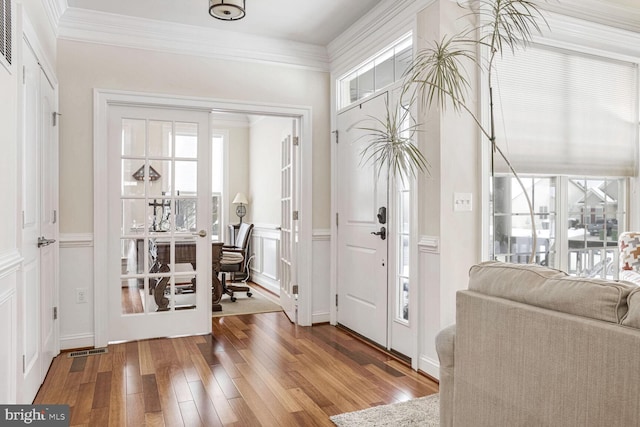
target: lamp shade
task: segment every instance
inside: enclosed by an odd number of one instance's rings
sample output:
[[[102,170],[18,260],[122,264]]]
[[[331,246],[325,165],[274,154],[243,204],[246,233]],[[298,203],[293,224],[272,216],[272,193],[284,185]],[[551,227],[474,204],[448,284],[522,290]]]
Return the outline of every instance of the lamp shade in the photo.
[[[209,13],[211,16],[218,19],[230,21],[242,19],[245,15],[245,0],[210,0]]]
[[[247,197],[243,194],[245,193],[237,193],[232,203],[235,204],[248,204],[248,202]]]

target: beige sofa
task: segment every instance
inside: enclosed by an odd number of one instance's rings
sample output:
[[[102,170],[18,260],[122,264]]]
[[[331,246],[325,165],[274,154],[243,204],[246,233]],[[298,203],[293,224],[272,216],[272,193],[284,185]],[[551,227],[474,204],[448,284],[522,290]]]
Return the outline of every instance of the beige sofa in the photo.
[[[441,426],[564,426],[640,426],[640,287],[630,283],[571,277],[560,271],[539,266],[485,262],[470,268],[469,289],[457,293],[456,325],[445,329],[438,335],[436,342],[440,363]]]

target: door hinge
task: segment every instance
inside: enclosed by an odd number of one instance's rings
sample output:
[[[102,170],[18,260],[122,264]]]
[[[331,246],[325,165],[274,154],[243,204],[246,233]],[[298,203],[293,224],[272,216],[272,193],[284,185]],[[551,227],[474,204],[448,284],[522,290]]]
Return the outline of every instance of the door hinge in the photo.
[[[57,221],[57,210],[53,210],[53,223],[54,225]]]
[[[26,355],[23,355],[22,358],[22,363],[23,375],[26,371]]]
[[[298,285],[293,285],[292,288],[292,292],[295,296],[296,295],[299,293],[299,289]]]
[[[336,130],[331,132],[335,133],[335,143],[338,144],[339,142],[339,132],[340,131]]]
[[[339,213],[336,212],[335,220],[336,226],[337,228],[339,224]]]
[[[336,294],[335,297],[335,306],[338,307],[338,294]]]
[[[299,138],[298,136],[294,136],[292,139],[293,145],[295,146],[299,146]]]
[[[53,320],[57,320],[58,318],[58,309],[57,307],[53,307]]]
[[[299,212],[300,211],[296,210],[292,212],[292,219],[295,220],[299,220]]]
[[[58,118],[58,116],[61,116],[62,114],[57,112],[53,112],[52,115],[52,124],[54,127],[57,126]]]
[[[22,72],[23,81],[23,85],[26,84],[26,66],[23,65],[22,69],[23,73]]]
[[[23,230],[25,226],[25,213],[26,212],[22,211],[22,226]]]

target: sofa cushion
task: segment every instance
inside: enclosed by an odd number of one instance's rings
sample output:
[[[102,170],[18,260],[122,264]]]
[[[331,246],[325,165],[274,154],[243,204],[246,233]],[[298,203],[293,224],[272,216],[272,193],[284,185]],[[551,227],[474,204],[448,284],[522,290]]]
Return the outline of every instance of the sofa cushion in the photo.
[[[629,283],[589,278],[572,277],[561,271],[533,264],[514,264],[490,261],[473,266],[470,271],[469,289],[487,295],[498,297],[539,307],[619,324],[627,312],[627,296],[637,287]]]
[[[640,329],[640,287],[636,287],[629,295],[627,299],[628,305],[628,311],[622,322],[623,325],[632,327]]]

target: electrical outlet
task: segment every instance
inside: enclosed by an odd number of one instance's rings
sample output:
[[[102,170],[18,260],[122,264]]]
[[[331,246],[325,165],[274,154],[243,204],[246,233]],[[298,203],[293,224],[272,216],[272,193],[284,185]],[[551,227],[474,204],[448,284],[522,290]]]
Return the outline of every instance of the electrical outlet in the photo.
[[[86,303],[88,302],[87,297],[87,288],[76,288],[76,302],[77,304]]]

